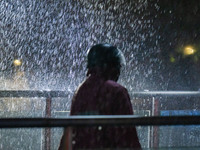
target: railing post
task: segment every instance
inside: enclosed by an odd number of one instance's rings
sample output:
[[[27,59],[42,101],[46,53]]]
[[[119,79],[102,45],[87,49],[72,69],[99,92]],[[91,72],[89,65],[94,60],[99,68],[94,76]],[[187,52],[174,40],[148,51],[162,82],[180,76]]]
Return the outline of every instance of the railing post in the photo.
[[[50,150],[51,144],[51,128],[45,128],[44,135],[45,136],[44,139],[44,149],[46,150]],[[45,114],[45,118],[50,118],[51,116],[51,97],[50,96],[46,98],[46,107]]]
[[[154,126],[153,128],[152,126],[152,130],[151,134],[152,132],[151,140],[152,138],[151,147],[156,148],[159,146],[159,136],[158,131],[159,133],[158,128],[159,130],[158,126]],[[152,106],[152,116],[158,116],[159,114],[159,101],[153,97]]]

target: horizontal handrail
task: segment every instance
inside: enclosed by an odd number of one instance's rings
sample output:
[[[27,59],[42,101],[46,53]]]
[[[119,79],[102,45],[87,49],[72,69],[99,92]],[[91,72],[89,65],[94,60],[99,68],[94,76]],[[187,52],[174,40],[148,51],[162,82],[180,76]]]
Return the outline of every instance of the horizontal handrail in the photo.
[[[200,91],[144,91],[142,92],[133,92],[133,96],[138,97],[161,97],[165,96],[170,97],[200,97]]]
[[[38,91],[34,90],[16,90],[18,91],[14,90],[3,90],[5,91],[0,91],[0,97],[16,97],[14,98],[19,97],[52,97],[50,98],[55,97],[67,97],[69,93],[69,90],[68,92],[66,91],[48,91],[36,90]]]
[[[57,91],[33,90],[1,90],[0,93],[0,97],[67,97],[70,92],[71,94],[71,91]],[[139,97],[153,97],[161,96],[159,97],[166,96],[185,96],[196,97],[200,97],[200,91],[141,91],[137,92],[133,92],[132,95],[132,96]]]
[[[148,117],[144,117],[132,115],[117,115],[115,116],[71,116],[67,118],[63,119],[47,118],[8,118],[0,119],[0,128],[18,128],[49,127],[67,127],[71,126],[75,127],[88,126],[119,126],[126,125],[137,126],[141,126],[170,125],[200,125],[200,116],[166,116],[162,117],[160,116]]]

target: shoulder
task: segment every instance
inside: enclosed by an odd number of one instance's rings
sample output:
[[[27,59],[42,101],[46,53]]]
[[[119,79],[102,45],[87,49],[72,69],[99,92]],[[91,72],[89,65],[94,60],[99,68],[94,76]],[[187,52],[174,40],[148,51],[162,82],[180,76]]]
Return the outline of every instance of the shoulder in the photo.
[[[113,89],[117,90],[115,89],[122,90],[126,90],[127,91],[125,87],[124,87],[118,83],[114,81],[110,80],[108,80],[105,82],[105,86],[109,88]]]
[[[104,87],[106,91],[114,94],[127,95],[128,95],[128,93],[127,89],[123,86],[116,82],[111,80],[107,80],[104,84]]]

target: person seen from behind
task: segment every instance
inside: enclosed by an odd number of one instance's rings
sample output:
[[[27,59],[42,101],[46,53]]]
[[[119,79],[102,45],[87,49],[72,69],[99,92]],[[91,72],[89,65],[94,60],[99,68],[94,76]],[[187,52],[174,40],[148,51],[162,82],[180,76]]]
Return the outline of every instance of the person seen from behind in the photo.
[[[79,87],[76,91],[73,97],[72,102],[70,114],[71,116],[78,115],[133,115],[133,111],[132,106],[129,95],[126,88],[121,85],[117,83],[120,73],[120,69],[125,63],[124,55],[122,53],[118,48],[109,44],[97,44],[92,47],[88,52],[87,59],[87,77],[83,83]],[[120,126],[116,127],[110,126],[108,127],[77,127],[69,128],[65,129],[65,130],[60,143],[59,150],[67,150],[90,149],[129,149],[140,150],[141,146],[138,138],[136,128],[133,126]]]

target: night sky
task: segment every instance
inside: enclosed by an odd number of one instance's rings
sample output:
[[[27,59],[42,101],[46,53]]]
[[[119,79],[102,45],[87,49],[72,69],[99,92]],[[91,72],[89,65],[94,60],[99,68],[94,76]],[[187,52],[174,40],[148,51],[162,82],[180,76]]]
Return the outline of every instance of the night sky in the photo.
[[[173,80],[169,84],[169,89],[173,89],[179,90],[177,89],[188,90],[198,90],[200,86],[199,82],[200,72],[200,25],[199,27],[200,19],[199,21],[200,15],[200,2],[195,0],[189,1],[185,0],[175,1],[171,0],[167,1],[159,1],[157,5],[160,5],[160,9],[165,13],[158,14],[158,30],[161,36],[161,41],[160,41],[162,52],[161,51],[163,60],[165,60],[167,68],[172,72],[171,76]],[[196,54],[189,56],[183,56],[182,50],[187,46],[193,46],[196,50]],[[173,63],[169,63],[170,57],[172,57],[175,59]],[[177,82],[177,79],[180,85],[176,86],[172,84]],[[178,78],[173,78],[174,75]]]

